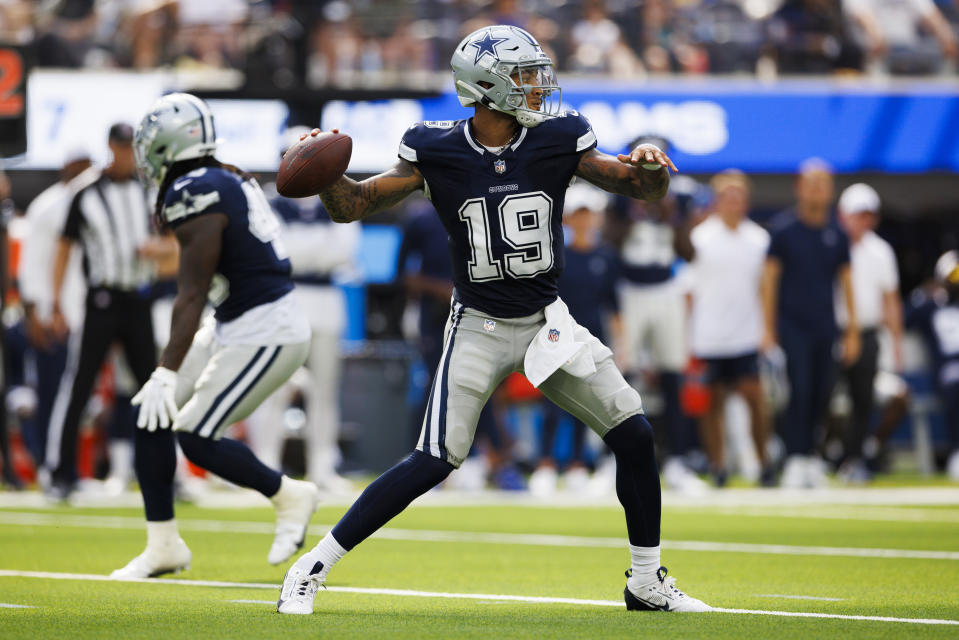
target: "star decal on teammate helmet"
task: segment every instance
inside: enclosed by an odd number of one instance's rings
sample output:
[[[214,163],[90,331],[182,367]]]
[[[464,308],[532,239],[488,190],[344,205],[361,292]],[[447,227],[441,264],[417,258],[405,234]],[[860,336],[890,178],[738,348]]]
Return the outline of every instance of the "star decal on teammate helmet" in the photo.
[[[484,54],[489,54],[497,58],[497,53],[495,49],[496,45],[507,40],[507,38],[493,38],[491,31],[486,31],[481,39],[471,42],[470,46],[475,47],[477,50],[474,61],[474,64],[478,62]]]

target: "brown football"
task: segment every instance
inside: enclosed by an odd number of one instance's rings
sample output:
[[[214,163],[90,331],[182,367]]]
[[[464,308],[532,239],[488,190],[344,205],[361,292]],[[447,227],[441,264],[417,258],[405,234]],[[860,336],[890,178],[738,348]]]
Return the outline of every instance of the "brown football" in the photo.
[[[352,139],[347,135],[341,133],[323,132],[315,136],[309,136],[290,147],[283,157],[277,176],[276,186],[279,193],[285,197],[300,198],[314,195],[330,186],[344,174],[350,162],[352,150]]]

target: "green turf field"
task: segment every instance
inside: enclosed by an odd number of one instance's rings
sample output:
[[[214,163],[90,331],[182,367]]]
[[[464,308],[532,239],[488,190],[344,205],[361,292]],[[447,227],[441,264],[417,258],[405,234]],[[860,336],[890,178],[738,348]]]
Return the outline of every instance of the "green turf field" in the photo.
[[[3,507],[0,512],[0,638],[259,638],[282,637],[353,638],[821,638],[959,638],[959,492],[953,504],[800,505],[772,498],[758,506],[733,502],[665,507],[663,521],[664,561],[682,589],[716,607],[737,610],[704,614],[633,613],[622,606],[623,572],[628,565],[621,512],[615,507],[502,505],[413,507],[338,564],[310,617],[280,616],[273,609],[285,566],[271,567],[264,561],[271,539],[271,512],[268,508],[219,509],[178,506],[181,533],[194,553],[192,569],[165,582],[111,582],[100,579],[141,551],[145,540],[139,509]],[[311,543],[346,510],[342,506],[321,508],[309,533]],[[788,611],[837,617],[784,616]]]

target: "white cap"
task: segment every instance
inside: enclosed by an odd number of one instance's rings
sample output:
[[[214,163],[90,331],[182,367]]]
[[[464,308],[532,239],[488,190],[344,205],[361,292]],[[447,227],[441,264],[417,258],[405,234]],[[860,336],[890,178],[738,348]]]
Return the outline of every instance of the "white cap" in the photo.
[[[937,261],[935,268],[935,276],[937,280],[943,282],[950,279],[950,277],[959,267],[959,251],[955,250],[950,250],[943,254]]]
[[[880,199],[878,193],[869,185],[862,183],[857,183],[850,186],[843,191],[838,202],[838,208],[840,213],[844,215],[850,215],[869,212],[874,213],[878,213],[880,209]]]
[[[582,208],[588,209],[594,212],[604,212],[608,205],[609,199],[607,193],[585,182],[577,181],[567,189],[564,204],[564,215],[568,215]]]

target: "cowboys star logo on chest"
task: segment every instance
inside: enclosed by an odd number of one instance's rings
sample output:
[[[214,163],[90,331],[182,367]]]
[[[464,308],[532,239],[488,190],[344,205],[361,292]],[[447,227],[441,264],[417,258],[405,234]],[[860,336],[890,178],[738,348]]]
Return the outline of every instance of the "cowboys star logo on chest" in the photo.
[[[506,165],[505,160],[499,159],[494,161],[493,165],[494,169],[497,174],[501,174],[505,173],[506,169]]]

